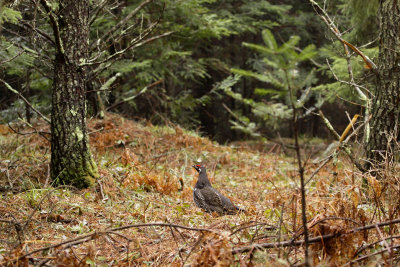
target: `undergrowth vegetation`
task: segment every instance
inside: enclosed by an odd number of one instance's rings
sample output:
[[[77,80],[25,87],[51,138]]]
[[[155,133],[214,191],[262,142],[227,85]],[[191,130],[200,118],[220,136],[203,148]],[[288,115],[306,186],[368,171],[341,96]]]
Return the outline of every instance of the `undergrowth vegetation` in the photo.
[[[49,175],[50,145],[48,138],[49,127],[42,121],[36,121],[32,128],[22,124],[0,125],[0,190],[0,265],[13,266],[35,265],[82,266],[90,265],[107,266],[114,264],[125,266],[195,265],[210,266],[264,265],[287,266],[303,262],[301,206],[298,171],[290,149],[274,144],[236,143],[224,146],[214,143],[194,132],[189,132],[175,125],[160,127],[144,122],[135,122],[113,114],[108,114],[105,120],[91,119],[88,124],[92,152],[99,168],[100,177],[95,187],[80,191],[68,186],[53,187]],[[303,156],[307,161],[305,175],[307,183],[307,215],[313,261],[320,266],[360,265],[380,263],[395,264],[399,235],[395,220],[399,212],[399,176],[388,170],[382,180],[360,174],[344,157],[335,164],[331,163],[319,169],[319,164],[312,161],[318,151],[308,149],[303,151]],[[193,204],[192,190],[198,175],[191,166],[195,161],[207,166],[212,185],[248,211],[234,216],[219,216],[204,213]]]

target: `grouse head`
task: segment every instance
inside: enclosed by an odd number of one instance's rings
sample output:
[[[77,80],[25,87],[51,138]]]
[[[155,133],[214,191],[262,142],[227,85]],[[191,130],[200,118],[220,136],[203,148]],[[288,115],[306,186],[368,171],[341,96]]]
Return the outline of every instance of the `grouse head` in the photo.
[[[192,167],[196,169],[199,173],[204,172],[206,172],[206,168],[204,166],[198,165],[193,165]]]
[[[198,165],[193,165],[192,167],[196,169],[199,174],[197,182],[195,186],[195,188],[199,188],[199,189],[203,188],[207,186],[211,186],[211,184],[209,180],[206,172],[206,168],[204,166]]]

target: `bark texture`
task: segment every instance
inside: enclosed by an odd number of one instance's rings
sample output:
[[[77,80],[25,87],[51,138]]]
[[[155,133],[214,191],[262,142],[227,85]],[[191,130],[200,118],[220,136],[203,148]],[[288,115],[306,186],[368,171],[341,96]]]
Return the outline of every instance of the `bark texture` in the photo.
[[[55,29],[55,38],[59,38],[58,47],[54,65],[54,74],[52,98],[51,137],[51,177],[59,184],[67,184],[82,188],[92,185],[94,181],[98,176],[97,167],[91,156],[89,145],[86,123],[86,92],[85,69],[79,65],[87,60],[88,53],[89,31],[88,27],[89,3],[87,0],[60,0],[58,13],[54,13],[56,23],[54,23],[58,28],[58,33]]]
[[[378,65],[379,73],[377,81],[377,88],[372,106],[372,116],[370,124],[371,131],[367,147],[367,157],[370,162],[368,167],[379,166],[386,162],[392,162],[395,153],[396,147],[395,143],[398,138],[400,117],[400,53],[400,0],[380,0],[380,31],[379,56]]]

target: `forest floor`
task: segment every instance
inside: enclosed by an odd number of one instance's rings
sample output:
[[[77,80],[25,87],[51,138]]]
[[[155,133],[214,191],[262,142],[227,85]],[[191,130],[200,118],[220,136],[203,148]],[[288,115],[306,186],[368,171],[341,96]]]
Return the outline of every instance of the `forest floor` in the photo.
[[[108,114],[105,120],[88,120],[91,148],[101,176],[93,188],[78,190],[68,187],[53,187],[49,175],[50,146],[49,141],[49,126],[42,121],[33,122],[34,129],[22,124],[13,124],[13,131],[6,125],[0,125],[0,265],[95,266],[150,266],[177,265],[227,266],[231,265],[282,266],[299,265],[304,259],[303,233],[301,211],[301,198],[297,165],[290,149],[274,143],[239,142],[228,145],[221,145],[174,125],[161,127],[129,120],[114,114]],[[307,217],[310,238],[331,235],[325,239],[315,238],[309,248],[314,263],[325,266],[360,265],[382,263],[395,264],[399,246],[397,225],[393,222],[380,227],[377,223],[397,219],[399,198],[399,183],[382,183],[357,171],[345,158],[330,162],[320,169],[321,162],[313,163],[321,147],[321,140],[315,143],[303,140],[306,180],[314,175],[307,185]],[[223,216],[205,213],[195,206],[192,197],[192,190],[198,175],[191,166],[197,162],[206,166],[212,184],[235,203],[246,209],[246,213]],[[363,179],[369,182],[369,189],[362,189]],[[396,175],[388,174],[387,181],[397,179]],[[254,243],[268,248],[258,250]]]

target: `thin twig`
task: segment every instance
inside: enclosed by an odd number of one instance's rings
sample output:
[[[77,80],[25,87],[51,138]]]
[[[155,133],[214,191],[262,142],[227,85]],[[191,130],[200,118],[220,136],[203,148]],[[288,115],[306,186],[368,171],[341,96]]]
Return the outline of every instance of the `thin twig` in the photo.
[[[165,223],[156,223],[133,224],[115,228],[105,231],[107,232],[111,232],[123,230],[132,228],[136,228],[153,226],[170,227],[179,228],[187,230],[205,232],[216,233],[215,231],[207,228],[198,228],[185,226],[181,225]]]
[[[88,25],[90,26],[97,18],[100,12],[106,5],[108,1],[107,0],[103,0],[100,4],[99,3],[97,9],[89,20],[89,21]]]
[[[331,132],[335,136],[339,143],[337,149],[342,149],[348,156],[352,162],[360,171],[364,173],[366,171],[365,167],[356,160],[353,156],[350,150],[345,146],[352,136],[353,136],[360,130],[363,125],[369,121],[369,119],[364,122],[364,123],[359,125],[346,139],[344,139],[350,128],[353,127],[354,122],[357,117],[354,117],[347,127],[348,129],[347,129],[343,132],[341,136],[336,132],[331,124],[321,111],[320,110],[319,114],[327,127]]]
[[[118,59],[120,57],[127,51],[134,48],[136,44],[137,44],[151,34],[151,32],[155,29],[159,22],[158,20],[150,25],[145,29],[143,37],[142,35],[141,35],[131,40],[129,44],[126,48],[120,50],[107,57],[107,58],[100,61],[95,61],[100,55],[95,57],[94,59],[90,59],[86,62],[81,63],[80,66],[83,67],[83,66],[98,65],[109,62],[110,61],[114,59]],[[95,72],[99,70],[94,70],[94,72]],[[99,53],[102,54],[103,52]]]
[[[123,19],[121,20],[115,25],[106,33],[100,38],[99,39],[99,40],[103,40],[107,43],[116,31],[123,26],[133,17],[142,9],[148,4],[152,2],[154,0],[145,0],[140,4],[131,12]]]
[[[124,103],[132,100],[144,93],[150,88],[157,85],[163,81],[163,79],[156,81],[140,90],[136,95],[129,97],[126,98],[117,103],[116,103],[111,106],[106,108],[106,111],[108,111]]]
[[[201,242],[203,239],[204,235],[200,235],[198,238],[198,239],[193,246],[186,257],[183,263],[184,265],[185,263],[189,258],[192,253],[195,249]]]
[[[182,255],[181,250],[179,246],[179,243],[174,232],[173,228],[171,227],[169,227],[174,240],[177,247],[178,253],[181,260],[182,266],[184,265],[184,260]]]
[[[276,228],[266,223],[256,222],[255,224],[251,224],[246,226],[241,227],[233,231],[230,235],[231,236],[235,234],[240,231],[253,227],[259,226],[263,226],[266,225],[270,227],[266,228],[268,230],[272,230]]]
[[[378,226],[375,226],[376,229],[381,239],[381,240],[385,246],[389,253],[391,253],[391,249],[389,245],[383,235],[381,231]]]
[[[321,169],[332,159],[334,154],[332,154],[327,158],[326,158],[324,162],[315,170],[314,171],[310,176],[306,182],[305,181],[305,185],[306,185],[313,179],[316,174],[318,174]]]
[[[4,60],[2,61],[0,61],[0,65],[3,65],[4,64],[12,61],[16,58],[23,54],[23,53],[22,49],[21,51],[12,57]]]
[[[281,240],[281,229],[283,220],[284,204],[285,203],[282,203],[282,207],[280,216],[279,225],[278,240],[278,244]],[[279,259],[281,254],[281,250],[279,247],[278,253],[278,257]]]
[[[360,88],[364,89],[367,92],[374,97],[373,93],[367,88],[366,87],[355,83],[353,78],[350,82],[339,79],[335,72],[333,70],[327,58],[326,60],[327,64],[332,74],[335,79],[336,80],[340,83],[346,84],[350,86],[352,86],[359,89]],[[361,92],[365,97],[364,101],[365,100],[367,100],[366,95]],[[358,92],[360,91],[358,90],[357,90]]]
[[[35,130],[34,132],[22,133],[18,131],[11,126],[9,122],[7,124],[10,129],[15,133],[22,136],[27,135],[34,134],[38,134],[48,141],[50,142],[50,139],[45,136],[45,134],[50,134],[50,132],[40,131],[39,131],[30,124],[26,122],[28,126],[34,129]]]

